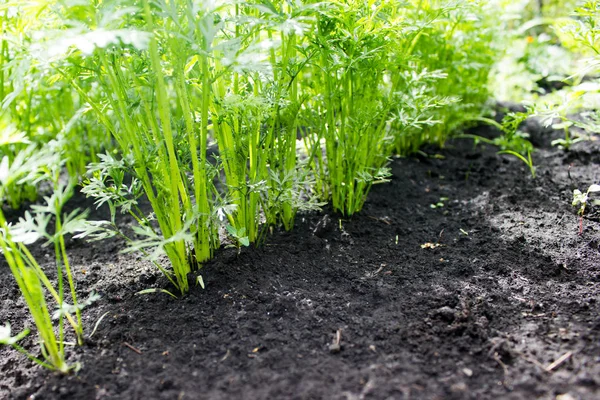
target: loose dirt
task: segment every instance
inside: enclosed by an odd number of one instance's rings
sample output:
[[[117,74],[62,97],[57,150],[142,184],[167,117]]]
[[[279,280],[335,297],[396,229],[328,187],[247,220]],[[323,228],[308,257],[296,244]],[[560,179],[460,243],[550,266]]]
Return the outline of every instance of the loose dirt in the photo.
[[[590,209],[583,221],[583,233],[579,235],[579,218],[571,205],[573,189],[600,182],[600,140],[577,143],[569,153],[549,145],[558,134],[531,123],[527,127],[539,149],[534,155],[538,177],[533,180],[523,162],[461,138],[448,143],[444,149],[426,148],[418,156],[392,160],[392,182],[374,187],[363,211],[352,219],[341,219],[330,211],[300,215],[292,232],[275,232],[261,248],[224,249],[201,271],[207,288],[194,287],[188,296],[177,300],[163,294],[134,295],[138,290],[168,286],[153,267],[136,255],[119,253],[124,244],[117,240],[92,243],[70,241],[69,248],[80,294],[98,292],[103,298],[84,312],[86,333],[90,334],[101,316],[105,316],[82,348],[69,350],[69,361],[81,363],[81,371],[65,377],[41,369],[10,348],[0,348],[0,399],[378,399],[599,399],[600,395],[600,225],[597,210]],[[7,265],[0,263],[0,324],[10,320],[15,332],[31,323]],[[52,249],[38,248],[35,253],[51,269]],[[34,334],[23,343],[35,351]],[[492,136],[490,129],[480,129],[476,133]]]

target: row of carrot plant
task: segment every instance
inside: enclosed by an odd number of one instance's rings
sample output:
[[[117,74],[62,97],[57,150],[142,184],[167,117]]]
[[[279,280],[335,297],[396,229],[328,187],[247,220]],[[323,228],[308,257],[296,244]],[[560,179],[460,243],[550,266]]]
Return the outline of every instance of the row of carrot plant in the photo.
[[[260,243],[274,226],[292,230],[297,212],[316,209],[328,201],[339,214],[349,217],[361,209],[372,186],[389,179],[388,157],[415,152],[423,143],[443,144],[451,132],[482,115],[488,96],[488,75],[500,53],[498,42],[506,22],[497,11],[498,2],[475,0],[345,0],[324,2],[292,0],[220,1],[168,0],[66,0],[27,2],[4,0],[0,3],[1,32],[0,65],[0,201],[15,208],[35,199],[42,185],[52,194],[27,211],[19,223],[10,224],[0,208],[0,248],[29,307],[41,341],[41,358],[30,354],[17,343],[26,332],[12,337],[9,324],[0,329],[0,343],[11,345],[41,365],[67,373],[72,367],[65,360],[66,327],[72,326],[77,344],[84,340],[81,310],[96,298],[79,299],[64,240],[67,235],[97,240],[117,235],[127,238],[131,249],[141,251],[173,284],[172,296],[185,295],[192,284],[203,284],[199,269],[225,241],[237,247]],[[66,202],[81,184],[83,193],[110,209],[110,221],[88,221],[84,212],[63,213]],[[55,248],[56,280],[31,254],[26,246],[42,238]],[[137,223],[130,238],[117,222],[117,212],[130,214]],[[147,214],[138,202],[145,197],[153,211]]]

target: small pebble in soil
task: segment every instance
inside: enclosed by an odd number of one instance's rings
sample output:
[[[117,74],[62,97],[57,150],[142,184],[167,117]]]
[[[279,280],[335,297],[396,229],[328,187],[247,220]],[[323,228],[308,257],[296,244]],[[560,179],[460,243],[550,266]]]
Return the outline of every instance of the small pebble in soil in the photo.
[[[467,385],[463,382],[459,382],[454,384],[450,387],[450,391],[453,393],[457,393],[466,392],[468,389]]]
[[[576,398],[570,394],[568,393],[564,393],[566,394],[560,394],[556,396],[556,400],[575,400]]]
[[[333,343],[329,345],[329,349],[330,353],[335,354],[340,352],[342,348],[340,344],[338,343]]]
[[[447,306],[444,306],[434,311],[434,315],[447,322],[452,322],[455,318],[455,310]]]

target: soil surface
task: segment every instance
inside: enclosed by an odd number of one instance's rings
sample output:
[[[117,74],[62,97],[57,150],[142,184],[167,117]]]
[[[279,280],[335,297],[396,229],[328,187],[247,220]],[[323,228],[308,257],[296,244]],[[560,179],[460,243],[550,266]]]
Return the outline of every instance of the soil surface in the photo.
[[[581,223],[571,202],[573,188],[583,190],[600,180],[600,140],[578,143],[568,152],[549,146],[559,133],[544,130],[531,121],[527,127],[539,149],[534,155],[538,177],[533,179],[523,162],[463,138],[449,142],[444,149],[427,148],[417,157],[393,159],[391,183],[374,187],[363,211],[349,221],[327,212],[300,215],[292,232],[275,232],[261,248],[224,249],[202,271],[206,289],[195,287],[186,298],[174,299],[161,293],[134,295],[142,289],[168,287],[156,270],[137,255],[119,253],[124,243],[114,240],[92,243],[70,240],[69,249],[80,295],[98,292],[103,298],[84,311],[86,333],[90,335],[99,319],[104,316],[84,347],[69,350],[69,361],[81,363],[81,371],[65,377],[41,369],[10,348],[0,348],[0,399],[543,399],[600,399],[600,224],[597,211],[590,209]],[[0,324],[10,320],[15,333],[31,323],[7,265],[0,263]],[[35,254],[52,269],[52,250],[38,247]],[[22,344],[37,352],[34,334]],[[491,130],[478,130],[477,134],[492,135]]]

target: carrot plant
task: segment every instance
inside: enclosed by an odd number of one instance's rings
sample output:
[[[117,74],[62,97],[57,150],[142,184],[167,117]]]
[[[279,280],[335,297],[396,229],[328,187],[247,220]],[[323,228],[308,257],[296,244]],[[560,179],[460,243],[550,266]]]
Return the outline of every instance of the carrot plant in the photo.
[[[491,139],[477,135],[469,134],[461,134],[457,137],[473,139],[475,146],[481,142],[495,146],[499,148],[498,154],[506,154],[515,157],[527,165],[533,178],[536,178],[536,169],[533,163],[532,154],[534,150],[532,143],[528,140],[529,135],[519,130],[521,124],[535,112],[533,107],[527,107],[525,112],[510,112],[505,115],[501,123],[489,118],[483,117],[477,118],[476,121],[482,123],[487,124],[496,128],[502,133],[500,136]]]
[[[173,271],[159,267],[182,294],[188,290],[187,276],[197,264],[208,260],[219,245],[218,232],[220,228],[238,245],[247,245],[261,239],[259,226],[282,224],[290,230],[297,210],[316,206],[301,194],[309,178],[296,160],[296,116],[301,104],[295,81],[305,62],[298,56],[297,41],[309,25],[303,8],[296,9],[286,2],[253,4],[230,3],[206,4],[198,8],[187,2],[166,2],[158,1],[130,11],[138,17],[131,18],[104,2],[95,20],[110,21],[109,25],[89,29],[115,32],[115,42],[110,45],[95,43],[94,55],[79,53],[70,56],[70,66],[64,68],[63,73],[94,110],[102,123],[115,138],[123,154],[122,160],[132,159],[129,171],[142,188],[152,207],[156,220],[156,226],[127,200],[117,198],[121,195],[122,177],[114,174],[115,168],[103,162],[96,164],[85,192],[102,203],[110,197],[110,204],[127,204],[127,210],[140,224],[139,232],[148,238],[131,244],[133,248],[142,249],[152,256],[153,262],[160,253],[168,255]],[[91,99],[81,85],[82,70],[101,84],[104,96]],[[208,143],[215,140],[219,151],[214,160],[207,159]],[[124,34],[147,38],[147,43],[135,43]],[[98,236],[103,225],[96,223],[89,233]],[[114,221],[109,224],[104,236],[114,234]],[[109,13],[117,14],[122,18],[106,18]]]
[[[427,127],[419,138],[421,142],[432,142],[442,145],[450,134],[467,122],[481,115],[490,96],[488,89],[488,82],[490,71],[498,57],[500,49],[493,39],[498,32],[493,6],[484,1],[454,2],[433,1],[420,4],[416,14],[420,25],[426,24],[426,28],[411,41],[411,54],[419,59],[420,66],[429,70],[442,72],[446,76],[434,82],[432,94],[444,100],[442,106],[434,110],[435,117],[440,123]]]
[[[7,1],[0,5],[0,91],[0,124],[9,127],[0,140],[0,157],[6,156],[11,163],[21,151],[26,151],[32,156],[32,145],[36,146],[38,153],[43,151],[43,147],[52,142],[55,149],[61,153],[65,161],[65,167],[70,176],[79,177],[84,173],[88,162],[95,159],[96,151],[111,146],[104,132],[91,123],[87,109],[65,81],[61,80],[51,62],[54,49],[49,44],[48,38],[56,34],[43,34],[41,30],[52,32],[63,24],[44,2],[30,3]],[[28,182],[16,183],[5,189],[5,200],[14,208],[18,208],[25,201],[33,201],[37,196],[37,188]],[[18,133],[20,140],[15,140],[14,132]]]
[[[320,8],[317,17],[317,29],[312,37],[309,51],[314,53],[313,60],[303,82],[305,91],[310,97],[303,118],[310,129],[304,137],[313,157],[313,167],[317,181],[316,186],[323,199],[331,199],[334,209],[345,215],[351,215],[360,210],[372,185],[386,180],[390,173],[385,167],[387,160],[387,149],[389,144],[388,119],[393,89],[386,92],[382,88],[385,84],[389,53],[392,43],[387,37],[391,33],[395,2],[369,3],[351,1],[342,3],[330,3]]]
[[[305,163],[298,163],[297,148],[299,114],[307,99],[301,90],[301,80],[311,59],[312,55],[306,52],[306,38],[314,32],[316,19],[312,15],[314,6],[307,4],[281,1],[274,3],[263,1],[261,17],[269,21],[271,28],[267,35],[270,40],[275,40],[278,46],[270,48],[269,61],[272,72],[267,79],[269,89],[263,90],[267,97],[271,97],[273,103],[269,117],[265,141],[270,151],[268,165],[269,172],[268,181],[269,192],[266,200],[265,211],[267,225],[275,225],[280,223],[289,231],[293,226],[298,209],[307,210],[318,208],[318,204],[311,200],[315,199],[305,190],[311,183],[308,177],[308,169]]]
[[[495,58],[495,48],[491,46],[494,30],[490,8],[483,2],[407,2],[388,1],[379,3],[346,2],[329,4],[320,8],[317,14],[319,28],[310,39],[314,60],[311,64],[310,81],[303,81],[303,92],[311,93],[309,110],[303,114],[308,130],[305,140],[313,156],[317,190],[323,198],[330,198],[335,209],[348,216],[359,211],[372,184],[386,181],[386,158],[391,152],[404,153],[416,150],[421,144],[429,142],[443,144],[451,131],[478,115],[488,98],[487,79]]]
[[[14,49],[17,45],[14,33],[19,30],[19,20],[12,9],[3,4],[0,8],[0,50],[0,129],[2,133],[0,137],[0,156],[8,163],[12,163],[22,149],[26,148],[30,141],[26,132],[20,129],[13,119],[18,115],[18,103],[15,99],[21,90],[25,68],[15,60],[16,56]],[[16,209],[25,201],[33,201],[37,195],[37,188],[29,184],[19,184],[14,180],[4,188],[4,200]],[[25,105],[31,104],[32,90],[26,98]],[[30,114],[31,106],[25,109],[23,120]],[[25,128],[29,127],[29,123],[25,123]],[[30,153],[32,148],[27,148]]]
[[[63,214],[63,207],[72,194],[75,184],[74,179],[66,184],[60,182],[60,169],[39,160],[33,164],[20,164],[21,172],[13,165],[10,169],[5,157],[0,165],[0,181],[7,181],[10,175],[20,175],[25,179],[32,180],[39,179],[39,175],[44,175],[54,185],[54,193],[45,199],[46,205],[37,205],[16,224],[9,225],[0,207],[0,252],[8,265],[26,303],[37,330],[40,341],[41,358],[34,356],[16,343],[30,331],[27,329],[15,337],[10,337],[10,325],[5,326],[0,337],[0,343],[11,345],[35,362],[47,368],[66,373],[77,366],[68,364],[65,358],[65,348],[67,336],[66,324],[73,329],[77,344],[82,344],[84,340],[81,310],[99,297],[93,295],[85,301],[78,301],[73,273],[66,250],[65,236],[80,231],[85,215],[76,210],[68,214]],[[46,245],[52,245],[54,249],[56,270],[56,284],[48,275],[26,246],[40,239],[46,239]],[[3,198],[5,185],[0,185],[0,199]],[[49,298],[57,309],[51,313]],[[54,228],[53,232],[48,231],[52,221]]]
[[[23,158],[28,157],[35,156],[35,146],[31,146],[29,141],[24,133],[18,130],[16,126],[5,115],[0,117],[0,132],[2,132],[0,138],[0,156],[7,166],[14,163],[19,164],[24,161]],[[12,208],[16,209],[25,201],[33,201],[37,196],[37,188],[29,182],[21,182],[13,176],[10,180],[6,179],[4,190],[5,194],[5,200]]]
[[[124,157],[133,159],[133,171],[152,207],[157,227],[138,208],[128,209],[140,224],[137,233],[146,237],[133,246],[150,254],[154,262],[160,254],[167,254],[173,270],[160,269],[181,293],[186,293],[189,286],[188,275],[196,265],[209,259],[218,242],[217,230],[212,223],[211,184],[208,176],[206,155],[209,122],[208,111],[211,83],[202,72],[207,70],[208,56],[205,52],[209,35],[202,30],[212,28],[205,23],[211,20],[210,9],[204,18],[198,19],[193,13],[192,5],[185,2],[157,2],[157,9],[146,2],[139,9],[127,9],[135,15],[125,16],[118,6],[107,1],[96,11],[93,7],[88,10],[97,20],[112,25],[91,27],[91,32],[112,29],[116,45],[102,47],[97,44],[93,55],[78,54],[71,57],[72,67],[64,73],[97,114],[98,118],[115,139]],[[102,87],[104,94],[100,99],[89,98],[79,83],[77,75],[85,68]],[[89,195],[101,197],[103,193],[90,190]],[[119,29],[125,23],[132,23],[131,29]],[[118,20],[121,15],[126,21]]]
[[[575,92],[577,93],[564,94],[561,102],[553,104],[546,103],[541,107],[537,108],[534,115],[540,118],[541,123],[546,127],[552,127],[553,129],[562,130],[565,135],[561,138],[553,140],[551,144],[564,149],[568,151],[572,145],[583,140],[582,137],[573,134],[571,127],[574,125],[574,121],[569,117],[568,113],[578,106],[574,104],[581,101],[582,92]]]
[[[300,3],[263,1],[256,4],[236,4],[225,23],[223,42],[224,50],[217,49],[211,70],[222,71],[220,78],[215,81],[214,101],[211,105],[211,115],[227,189],[223,201],[227,206],[228,230],[234,238],[247,238],[247,243],[254,243],[262,237],[259,227],[263,221],[265,227],[282,224],[286,229],[291,229],[297,209],[314,209],[318,205],[308,196],[302,196],[309,179],[303,165],[297,163],[296,145],[299,112],[306,98],[299,92],[299,80],[310,58],[302,49],[307,32],[314,28],[314,19],[308,13],[313,8]]]
[[[593,81],[598,82],[597,74],[600,69],[600,1],[578,1],[573,13],[573,17],[568,23],[561,26],[560,31],[566,38],[570,39],[570,47],[581,55],[580,65],[572,77],[579,81],[586,77],[595,77]],[[556,143],[564,146],[583,139],[583,136],[572,138],[569,131],[571,125],[579,126],[589,132],[600,132],[600,120],[597,110],[584,112],[582,121],[570,118],[566,109],[558,105],[555,112],[561,120],[562,127],[565,131],[565,139]],[[581,89],[570,96],[571,98],[580,99],[580,104],[588,105],[589,109],[594,102],[589,96],[597,96],[597,90],[582,85]]]

